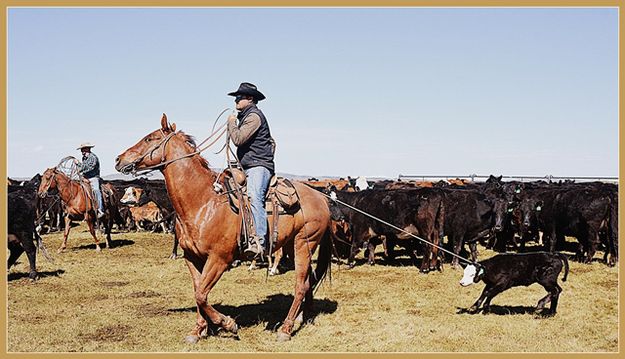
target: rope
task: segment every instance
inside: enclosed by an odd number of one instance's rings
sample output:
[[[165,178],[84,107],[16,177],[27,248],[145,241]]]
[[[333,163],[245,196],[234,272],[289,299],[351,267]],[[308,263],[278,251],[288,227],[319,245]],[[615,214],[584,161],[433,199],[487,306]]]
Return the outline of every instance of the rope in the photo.
[[[39,223],[40,220],[45,217],[49,210],[60,200],[60,196],[57,195],[57,197],[55,201],[50,205],[48,207],[44,212],[43,210],[43,214],[38,217],[35,221],[35,223]],[[46,195],[47,197],[47,194]]]
[[[332,197],[322,192],[321,193],[325,196],[338,203],[354,210],[377,221],[397,230],[421,241],[431,246],[435,247],[444,252],[459,259],[468,264],[476,264],[476,263],[447,250],[440,246],[434,244],[413,234],[402,229],[392,224],[370,214],[348,204]]]

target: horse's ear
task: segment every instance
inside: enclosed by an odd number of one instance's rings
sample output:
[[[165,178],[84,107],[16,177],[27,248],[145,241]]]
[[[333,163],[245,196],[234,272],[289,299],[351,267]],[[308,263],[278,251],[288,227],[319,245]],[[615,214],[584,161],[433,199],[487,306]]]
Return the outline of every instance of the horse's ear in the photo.
[[[167,130],[168,128],[167,117],[165,113],[164,112],[161,121],[161,126],[163,130]]]
[[[176,124],[174,123],[173,122],[170,126],[172,132],[175,132],[176,130]]]

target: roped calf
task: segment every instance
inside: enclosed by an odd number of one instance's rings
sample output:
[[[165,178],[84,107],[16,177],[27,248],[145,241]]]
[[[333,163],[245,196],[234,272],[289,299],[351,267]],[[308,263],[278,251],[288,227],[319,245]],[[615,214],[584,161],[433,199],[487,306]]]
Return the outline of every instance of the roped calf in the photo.
[[[470,313],[477,313],[483,302],[485,311],[490,310],[490,302],[495,296],[512,287],[519,286],[528,286],[534,283],[541,284],[549,293],[538,302],[536,310],[542,310],[547,303],[552,302],[547,314],[554,315],[556,311],[559,295],[563,289],[557,284],[557,278],[562,269],[563,263],[566,271],[561,281],[566,281],[569,269],[567,257],[561,253],[533,252],[520,254],[500,254],[483,261],[465,266],[464,275],[459,284],[466,286],[483,281],[486,285],[480,297],[469,310]]]

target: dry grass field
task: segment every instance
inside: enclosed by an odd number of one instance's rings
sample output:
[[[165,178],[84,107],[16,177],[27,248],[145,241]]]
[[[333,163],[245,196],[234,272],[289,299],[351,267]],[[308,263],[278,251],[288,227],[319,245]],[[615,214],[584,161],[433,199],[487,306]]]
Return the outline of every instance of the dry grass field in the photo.
[[[599,263],[584,265],[571,261],[569,279],[564,283],[557,316],[543,319],[533,314],[533,307],[546,292],[538,285],[510,289],[493,300],[492,313],[471,315],[463,313],[478,297],[484,285],[480,284],[464,288],[458,284],[463,272],[446,267],[444,271],[423,275],[410,266],[365,265],[360,265],[351,270],[333,264],[331,281],[326,280],[315,295],[315,322],[298,330],[289,343],[277,343],[274,329],[284,317],[291,303],[294,284],[292,271],[275,277],[266,277],[266,270],[248,271],[244,265],[226,272],[209,297],[209,302],[225,314],[235,317],[240,326],[239,338],[218,332],[194,345],[186,344],[182,339],[194,325],[195,311],[191,280],[183,260],[167,260],[172,244],[171,235],[144,233],[113,233],[115,248],[97,253],[84,225],[72,229],[67,253],[55,254],[62,238],[60,234],[44,235],[44,242],[56,261],[50,262],[38,255],[39,280],[31,283],[27,277],[27,261],[25,256],[10,270],[8,278],[8,328],[7,347],[9,352],[614,352],[618,350],[618,270]],[[495,254],[480,247],[480,259]]]

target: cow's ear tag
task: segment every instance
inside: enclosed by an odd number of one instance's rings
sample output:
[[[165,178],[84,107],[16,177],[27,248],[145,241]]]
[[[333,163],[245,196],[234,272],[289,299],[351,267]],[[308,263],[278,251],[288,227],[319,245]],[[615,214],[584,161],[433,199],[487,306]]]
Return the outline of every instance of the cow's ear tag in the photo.
[[[541,206],[537,206],[536,209],[536,211],[541,211]]]
[[[515,191],[515,193],[520,193],[521,191],[518,187]]]
[[[477,274],[478,277],[484,274],[484,268],[482,267],[481,266]]]
[[[513,212],[513,208],[508,208],[507,212],[510,212],[508,213]]]

